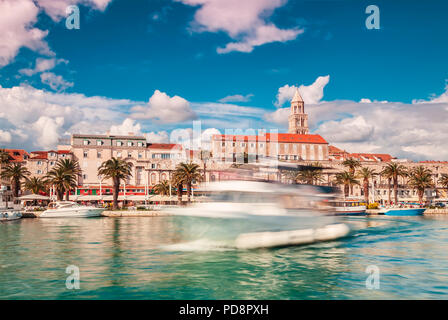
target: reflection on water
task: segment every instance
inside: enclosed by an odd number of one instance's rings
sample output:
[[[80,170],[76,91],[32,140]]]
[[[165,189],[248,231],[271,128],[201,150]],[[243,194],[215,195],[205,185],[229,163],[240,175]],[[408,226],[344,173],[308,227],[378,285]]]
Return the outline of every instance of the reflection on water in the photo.
[[[183,250],[190,239],[184,237],[181,224],[175,222],[178,217],[62,219],[25,219],[15,222],[0,224],[0,299],[71,299],[75,298],[92,299],[316,299],[362,299],[445,298],[448,293],[448,219],[444,217],[380,217],[345,217],[340,220],[350,224],[354,230],[350,237],[336,241],[298,247],[252,250],[210,250],[208,242],[198,242],[187,250]],[[81,274],[81,290],[68,290],[65,286],[66,275],[65,268],[69,265],[79,266]],[[380,268],[380,290],[368,290],[365,286],[366,275],[365,270],[371,264]]]

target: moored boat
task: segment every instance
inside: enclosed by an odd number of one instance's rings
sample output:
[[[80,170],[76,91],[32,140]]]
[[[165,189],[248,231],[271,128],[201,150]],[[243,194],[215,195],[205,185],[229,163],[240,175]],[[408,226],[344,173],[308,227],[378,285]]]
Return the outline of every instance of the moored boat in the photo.
[[[427,208],[406,208],[394,207],[390,207],[388,208],[384,208],[380,209],[380,213],[389,216],[418,216],[423,215],[423,214],[426,209]]]
[[[366,213],[366,206],[361,204],[359,201],[347,200],[340,201],[336,200],[332,201],[327,202],[332,208],[331,212],[335,215],[343,216],[348,215],[365,215]]]
[[[57,201],[49,204],[48,209],[40,214],[38,218],[54,218],[87,217],[96,217],[101,216],[101,213],[105,210],[102,208],[98,208],[90,206],[85,206],[75,203],[77,202],[63,201]]]

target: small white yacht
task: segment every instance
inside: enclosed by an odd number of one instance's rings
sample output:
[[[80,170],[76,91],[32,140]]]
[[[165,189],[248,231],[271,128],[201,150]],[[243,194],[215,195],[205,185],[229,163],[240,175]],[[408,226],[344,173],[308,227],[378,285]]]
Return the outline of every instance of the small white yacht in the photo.
[[[335,215],[341,216],[352,215],[366,215],[366,206],[361,204],[360,201],[352,200],[335,200],[333,201],[329,201],[328,203],[332,209],[330,212]]]
[[[3,198],[4,196],[4,188],[3,186],[0,190],[0,222],[4,222],[17,220],[22,218],[22,215],[21,210],[16,209],[7,207],[6,203],[5,203]]]
[[[102,208],[98,208],[91,206],[85,206],[75,203],[77,202],[65,201],[50,202],[48,209],[40,214],[38,218],[55,218],[78,217],[96,217],[101,216],[101,213],[105,210]]]

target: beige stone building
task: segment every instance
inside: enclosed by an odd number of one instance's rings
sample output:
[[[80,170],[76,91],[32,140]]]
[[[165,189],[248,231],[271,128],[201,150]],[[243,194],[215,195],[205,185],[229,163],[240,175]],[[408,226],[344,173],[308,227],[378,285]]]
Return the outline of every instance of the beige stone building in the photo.
[[[267,158],[290,161],[324,161],[329,159],[328,143],[324,138],[317,134],[308,134],[308,115],[305,113],[303,100],[297,89],[291,103],[289,121],[289,133],[262,133],[258,135],[213,135],[211,143],[212,155],[215,160],[219,160],[223,162],[243,162],[245,157],[249,158],[249,162],[263,158]]]

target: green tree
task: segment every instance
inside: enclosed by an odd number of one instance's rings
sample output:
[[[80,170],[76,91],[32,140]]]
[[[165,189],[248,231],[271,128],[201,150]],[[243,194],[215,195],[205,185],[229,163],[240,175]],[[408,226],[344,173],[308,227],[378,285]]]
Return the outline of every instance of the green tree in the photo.
[[[425,189],[434,187],[434,182],[433,184],[431,170],[428,169],[422,166],[419,166],[410,171],[408,184],[412,187],[412,188],[416,190],[419,198],[419,202],[422,203]]]
[[[54,167],[58,170],[64,171],[63,172],[67,175],[71,177],[66,180],[74,180],[77,182],[74,184],[70,183],[66,184],[66,189],[64,190],[66,195],[66,199],[68,202],[69,198],[70,192],[72,188],[76,188],[77,184],[78,178],[81,174],[81,169],[77,160],[67,159],[59,159]]]
[[[192,185],[194,181],[201,181],[202,175],[198,164],[191,162],[189,163],[180,163],[176,168],[174,174],[178,182],[186,185],[187,191],[187,201],[190,202],[191,193]]]
[[[115,211],[118,207],[118,199],[119,187],[122,180],[126,180],[132,176],[132,164],[127,162],[123,159],[114,157],[102,163],[98,170],[98,174],[104,177],[104,178],[111,179],[113,184],[113,208]]]
[[[18,197],[21,187],[21,181],[27,178],[30,174],[30,173],[25,166],[24,166],[20,163],[9,163],[4,167],[3,167],[0,174],[2,178],[7,179],[10,181],[12,188],[13,192],[13,196],[16,198]]]
[[[10,158],[9,153],[4,150],[5,149],[0,149],[0,165],[3,164],[7,164],[9,162]]]
[[[24,187],[25,189],[30,191],[34,194],[39,194],[39,192],[46,192],[47,190],[47,186],[45,181],[44,180],[44,179],[36,177],[32,177],[30,178],[26,178],[25,182],[24,183]]]
[[[163,180],[154,186],[154,191],[159,195],[165,196],[170,194],[170,185],[168,180]]]
[[[355,174],[349,171],[343,171],[345,172],[340,172],[335,175],[335,178],[334,183],[338,185],[342,185],[344,189],[344,200],[349,194],[349,189],[355,185],[359,185],[360,184],[358,180],[356,178]]]
[[[369,180],[372,179],[375,174],[376,174],[374,170],[366,167],[363,167],[358,173],[358,178],[362,179],[363,183],[363,189],[365,201],[366,204],[369,204]]]
[[[448,174],[442,174],[438,181],[442,186],[443,188],[447,189],[448,192]]]
[[[77,181],[76,176],[69,173],[62,167],[55,167],[47,173],[45,180],[47,184],[54,186],[56,190],[57,198],[59,201],[63,200],[64,193],[66,190],[68,195],[70,189],[77,187]]]
[[[404,165],[393,162],[388,164],[387,163],[386,167],[382,170],[381,175],[385,176],[388,179],[392,180],[393,184],[394,194],[394,198],[395,204],[398,204],[398,177],[407,177],[408,175],[407,169]],[[390,198],[389,201],[390,203]]]
[[[361,165],[360,161],[354,158],[346,158],[342,163],[348,170],[350,172],[354,175],[356,171],[357,168],[361,167]],[[349,187],[350,191],[350,194],[353,194],[353,185]]]

